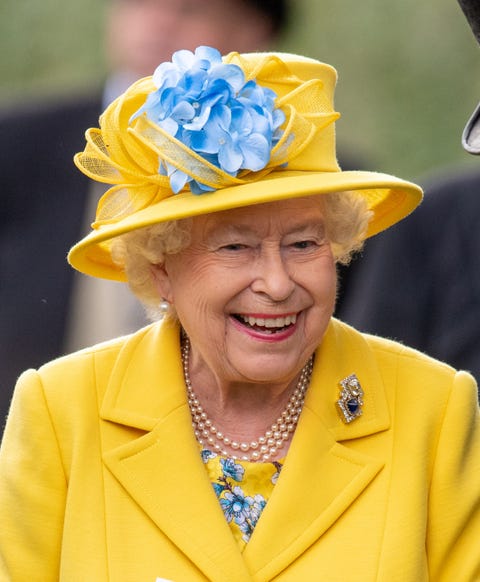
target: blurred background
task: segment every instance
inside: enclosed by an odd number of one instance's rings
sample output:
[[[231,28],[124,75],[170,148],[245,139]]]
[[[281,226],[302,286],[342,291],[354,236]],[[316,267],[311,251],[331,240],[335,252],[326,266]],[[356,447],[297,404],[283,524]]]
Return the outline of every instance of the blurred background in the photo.
[[[461,131],[480,96],[480,56],[476,42],[456,0],[361,0],[294,0],[294,16],[288,31],[276,48],[315,57],[334,65],[339,72],[336,106],[343,116],[337,124],[338,138],[344,149],[366,160],[369,167],[419,180],[439,168],[460,162],[468,166],[479,162],[464,153],[460,144]],[[96,0],[22,0],[2,0],[0,8],[1,85],[0,90],[0,107],[7,107],[10,103],[29,100],[32,96],[47,97],[53,93],[83,92],[103,80],[105,66],[102,47],[102,32],[105,4]]]

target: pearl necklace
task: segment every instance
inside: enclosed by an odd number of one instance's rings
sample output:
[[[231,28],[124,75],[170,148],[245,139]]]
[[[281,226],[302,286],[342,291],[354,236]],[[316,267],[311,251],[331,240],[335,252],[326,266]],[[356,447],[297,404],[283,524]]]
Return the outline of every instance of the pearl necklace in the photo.
[[[313,355],[302,370],[297,386],[291,396],[284,410],[274,423],[264,433],[255,440],[248,442],[240,442],[233,440],[225,435],[214,426],[213,422],[209,419],[192,387],[189,375],[190,340],[186,337],[182,349],[182,362],[189,406],[195,435],[199,444],[212,448],[214,452],[235,459],[240,459],[246,461],[260,461],[268,462],[285,444],[295,430],[303,407],[306,391],[309,385],[313,364]],[[227,447],[235,453],[228,452]]]

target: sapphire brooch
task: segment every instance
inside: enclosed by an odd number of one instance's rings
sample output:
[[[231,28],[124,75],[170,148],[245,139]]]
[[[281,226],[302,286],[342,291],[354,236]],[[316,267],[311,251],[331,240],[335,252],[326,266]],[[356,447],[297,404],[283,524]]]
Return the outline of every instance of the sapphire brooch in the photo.
[[[364,393],[361,387],[359,380],[355,374],[352,374],[340,381],[341,388],[340,397],[337,403],[338,408],[345,423],[350,423],[362,414],[363,398]]]

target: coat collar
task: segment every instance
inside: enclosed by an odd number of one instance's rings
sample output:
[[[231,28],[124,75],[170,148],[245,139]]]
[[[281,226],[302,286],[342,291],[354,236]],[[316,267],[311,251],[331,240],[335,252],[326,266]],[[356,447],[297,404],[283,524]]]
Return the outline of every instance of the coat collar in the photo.
[[[269,502],[242,557],[230,532],[201,461],[192,430],[188,406],[186,401],[179,347],[179,329],[173,324],[153,325],[127,340],[118,356],[110,377],[101,410],[102,419],[144,431],[143,436],[112,445],[104,454],[105,463],[131,496],[175,544],[192,559],[209,579],[239,581],[270,579],[289,564],[316,540],[343,514],[381,470],[384,460],[371,458],[348,446],[348,441],[386,430],[390,422],[383,384],[371,349],[363,336],[333,319],[316,355],[314,372],[302,415],[280,478]],[[339,381],[356,372],[365,393],[363,415],[349,425],[343,424],[335,404],[340,392]],[[285,523],[285,508],[290,505],[295,497],[295,518]],[[194,497],[190,484],[195,481]]]
[[[103,419],[150,432],[159,421],[166,417],[177,408],[185,405],[185,391],[179,347],[179,338],[180,330],[174,322],[166,322],[162,324],[154,324],[143,329],[128,338],[121,348],[110,375],[100,413]]]
[[[302,414],[281,475],[265,510],[244,553],[250,571],[263,580],[271,579],[322,536],[361,494],[383,467],[385,460],[370,457],[348,446],[348,441],[365,437],[390,428],[390,419],[383,384],[371,349],[362,335],[340,322],[333,320],[316,354],[314,371]],[[365,392],[363,414],[350,424],[344,424],[335,405],[340,392],[340,381],[355,372]],[[295,512],[289,515],[287,527],[285,521],[285,508],[292,505],[295,498]],[[278,534],[272,537],[272,530]]]
[[[179,327],[170,323],[148,327],[129,338],[121,349],[113,368],[100,411],[102,419],[109,421],[106,432],[111,423],[145,431],[141,437],[132,439],[128,430],[123,443],[114,445],[114,439],[104,435],[104,439],[111,447],[102,455],[106,465],[132,498],[183,553],[187,555],[211,582],[246,582],[251,580],[245,563],[230,531],[203,465],[192,429],[190,414],[186,398],[179,344]],[[138,437],[138,430],[132,433]]]

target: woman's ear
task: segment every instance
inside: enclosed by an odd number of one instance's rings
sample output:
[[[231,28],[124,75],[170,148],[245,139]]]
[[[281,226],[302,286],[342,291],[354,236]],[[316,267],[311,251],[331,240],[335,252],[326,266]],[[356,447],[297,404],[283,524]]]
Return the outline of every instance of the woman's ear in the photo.
[[[158,291],[159,296],[173,305],[173,295],[169,277],[168,273],[164,264],[158,265],[151,264],[150,271],[153,278]]]

